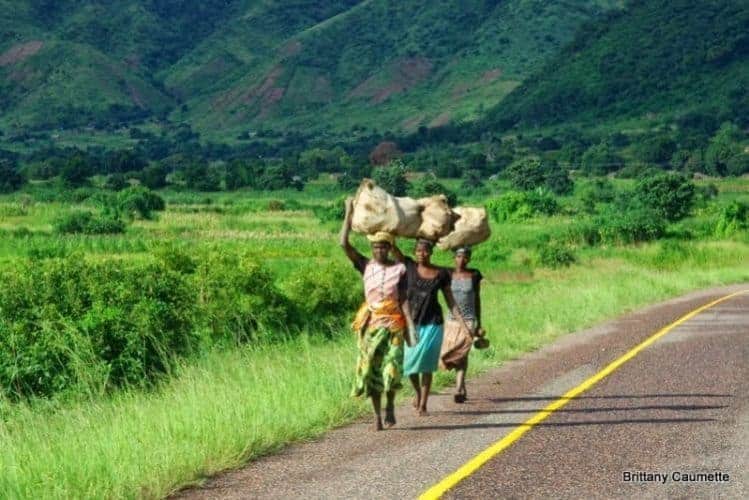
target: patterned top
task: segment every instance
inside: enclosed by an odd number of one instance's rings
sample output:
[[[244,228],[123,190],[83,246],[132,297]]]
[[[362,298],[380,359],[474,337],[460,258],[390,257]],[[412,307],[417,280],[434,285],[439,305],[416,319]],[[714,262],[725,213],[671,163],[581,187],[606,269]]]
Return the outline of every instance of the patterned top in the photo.
[[[452,277],[451,288],[456,303],[465,320],[476,320],[477,313],[476,309],[477,301],[477,297],[476,293],[479,283],[483,278],[479,271],[473,270],[470,277],[460,278]],[[449,318],[452,319],[452,314],[450,313]]]
[[[399,304],[400,293],[404,292],[406,287],[406,268],[404,264],[400,263],[381,264],[374,260],[362,259],[356,266],[363,276],[365,300],[371,311],[378,309],[386,302],[391,302],[395,304]],[[380,326],[390,327],[390,321],[375,314],[370,319],[369,328]]]

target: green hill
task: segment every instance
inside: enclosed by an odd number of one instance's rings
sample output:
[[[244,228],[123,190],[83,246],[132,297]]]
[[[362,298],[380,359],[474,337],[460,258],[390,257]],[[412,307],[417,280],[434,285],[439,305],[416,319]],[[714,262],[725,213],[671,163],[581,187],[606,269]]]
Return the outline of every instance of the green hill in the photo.
[[[504,130],[513,126],[523,129],[573,122],[588,125],[641,121],[661,123],[707,119],[719,123],[728,119],[749,125],[749,3],[745,1],[717,0],[696,2],[685,0],[650,0],[633,2],[628,9],[584,28],[571,44],[528,79],[478,124],[479,130]]]
[[[620,0],[568,0],[550,3],[539,0],[472,0],[464,2],[401,0],[280,1],[268,0],[167,0],[0,0],[0,130],[13,131],[91,126],[106,129],[147,119],[187,122],[211,138],[226,139],[260,128],[347,132],[353,127],[399,131],[475,118],[502,98],[572,39],[580,26],[621,5]]]

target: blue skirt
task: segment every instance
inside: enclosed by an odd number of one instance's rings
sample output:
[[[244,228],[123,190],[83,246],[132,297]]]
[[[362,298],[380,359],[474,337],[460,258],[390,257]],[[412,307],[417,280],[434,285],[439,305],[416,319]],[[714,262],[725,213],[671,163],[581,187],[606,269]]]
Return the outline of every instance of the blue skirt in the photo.
[[[405,345],[404,366],[404,371],[405,375],[409,375],[421,373],[431,373],[437,371],[443,337],[443,325],[421,325],[417,327],[418,335],[418,343],[412,347]]]

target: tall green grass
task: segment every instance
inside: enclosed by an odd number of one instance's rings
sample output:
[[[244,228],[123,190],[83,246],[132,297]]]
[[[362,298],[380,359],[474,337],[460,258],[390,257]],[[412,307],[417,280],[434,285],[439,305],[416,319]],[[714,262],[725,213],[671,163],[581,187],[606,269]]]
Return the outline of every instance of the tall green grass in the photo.
[[[212,353],[181,368],[179,375],[155,392],[122,392],[110,398],[71,405],[38,402],[18,405],[0,402],[0,471],[0,497],[47,498],[91,497],[159,497],[222,469],[233,467],[292,442],[310,438],[368,411],[366,404],[347,397],[356,352],[353,337],[344,334],[326,343],[309,336],[271,347],[258,346]],[[561,270],[540,269],[517,281],[500,269],[487,269],[484,289],[485,321],[493,346],[472,354],[471,375],[532,350],[562,334],[588,326],[652,302],[710,285],[749,281],[745,258],[749,250],[747,243],[698,244],[699,251],[710,255],[679,266],[650,266],[638,260],[641,251],[657,256],[661,249],[657,243],[637,250],[622,250],[606,257],[587,255],[580,264]],[[451,375],[440,374],[439,384],[451,382]]]

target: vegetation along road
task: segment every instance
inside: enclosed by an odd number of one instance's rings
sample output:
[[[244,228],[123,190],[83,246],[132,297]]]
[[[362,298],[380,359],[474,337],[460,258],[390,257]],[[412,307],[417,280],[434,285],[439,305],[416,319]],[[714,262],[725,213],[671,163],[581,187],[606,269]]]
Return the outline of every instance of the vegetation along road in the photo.
[[[709,497],[746,498],[749,490],[749,390],[745,383],[749,375],[749,287],[745,285],[709,289],[665,302],[562,339],[545,348],[489,372],[471,384],[472,399],[458,408],[447,395],[436,397],[434,411],[427,418],[411,416],[410,408],[399,408],[399,425],[384,433],[367,432],[367,422],[336,429],[318,441],[298,445],[209,482],[201,488],[183,492],[180,498],[287,498],[302,495],[308,498],[369,498],[374,490],[383,498],[451,498],[588,497]]]

